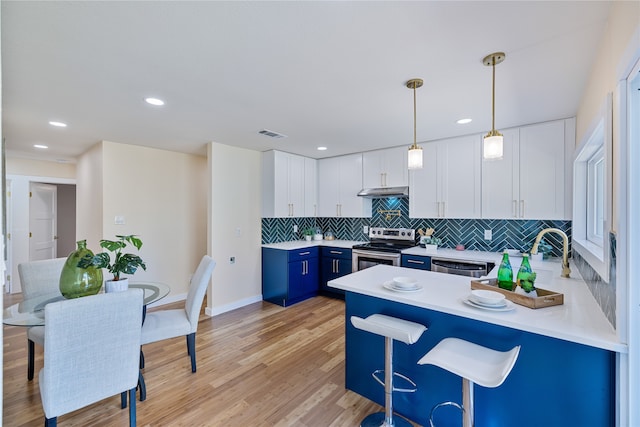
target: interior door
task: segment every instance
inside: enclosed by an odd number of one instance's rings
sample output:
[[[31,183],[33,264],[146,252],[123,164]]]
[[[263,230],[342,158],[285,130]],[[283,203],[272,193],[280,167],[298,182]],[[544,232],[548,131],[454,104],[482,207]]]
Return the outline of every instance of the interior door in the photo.
[[[30,261],[57,258],[56,239],[57,186],[53,185],[33,182],[30,185],[29,214],[29,224],[30,230],[29,249]]]

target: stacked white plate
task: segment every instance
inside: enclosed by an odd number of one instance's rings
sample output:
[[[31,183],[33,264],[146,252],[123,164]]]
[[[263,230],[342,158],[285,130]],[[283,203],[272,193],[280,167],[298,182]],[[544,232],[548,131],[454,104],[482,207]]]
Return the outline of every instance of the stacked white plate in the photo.
[[[473,290],[465,302],[469,305],[480,308],[497,311],[506,311],[514,308],[513,303],[507,300],[504,295],[498,292],[487,290]]]
[[[415,278],[408,277],[404,276],[399,276],[394,278],[390,281],[384,283],[383,285],[386,289],[402,292],[411,292],[416,291],[422,289],[422,287]]]

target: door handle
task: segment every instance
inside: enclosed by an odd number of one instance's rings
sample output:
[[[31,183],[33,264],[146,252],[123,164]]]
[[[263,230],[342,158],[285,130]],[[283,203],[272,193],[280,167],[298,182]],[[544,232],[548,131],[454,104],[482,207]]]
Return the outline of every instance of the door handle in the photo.
[[[512,202],[512,216],[516,218],[517,218],[517,200],[513,199]]]
[[[525,206],[525,200],[523,199],[521,200],[520,201],[520,217],[523,218],[524,218],[525,214],[524,212]]]

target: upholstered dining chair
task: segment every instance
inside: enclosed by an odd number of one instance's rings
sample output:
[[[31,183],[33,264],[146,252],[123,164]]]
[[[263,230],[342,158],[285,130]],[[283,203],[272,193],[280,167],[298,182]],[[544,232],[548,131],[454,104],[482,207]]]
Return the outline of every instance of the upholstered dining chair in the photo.
[[[41,295],[59,293],[59,281],[61,272],[67,258],[57,258],[23,263],[18,264],[18,271],[24,300],[37,297]],[[34,375],[34,361],[35,343],[44,346],[44,326],[34,326],[27,328],[28,350],[28,380],[31,381]]]
[[[196,372],[196,363],[195,340],[201,306],[212,274],[216,263],[210,256],[204,255],[191,279],[189,289],[184,308],[159,310],[147,313],[142,328],[142,345],[180,336],[186,336],[187,352],[191,359],[192,372]]]
[[[120,393],[123,408],[127,405],[125,392],[129,394],[129,410],[130,426],[136,426],[136,399],[135,394],[138,380],[143,297],[142,289],[131,289],[124,292],[101,294],[51,303],[45,306],[45,341],[44,366],[39,373],[39,385],[46,426],[56,426],[58,417]]]

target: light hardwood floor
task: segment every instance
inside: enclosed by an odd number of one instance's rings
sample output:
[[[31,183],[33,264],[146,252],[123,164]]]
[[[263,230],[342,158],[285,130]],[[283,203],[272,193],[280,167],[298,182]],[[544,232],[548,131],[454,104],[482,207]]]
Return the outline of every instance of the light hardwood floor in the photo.
[[[184,337],[143,346],[146,365],[143,371],[147,386],[147,401],[137,403],[137,426],[300,426],[356,426],[369,413],[383,410],[380,406],[344,388],[344,301],[323,297],[317,297],[286,308],[263,302],[257,303],[211,318],[202,314],[196,339],[197,372],[192,375]],[[37,375],[30,383],[26,377],[27,342],[25,328],[4,326],[4,391],[3,426],[41,426],[44,420],[39,393]],[[59,426],[128,426],[128,411],[120,409],[120,399],[116,396],[59,418]],[[36,372],[43,366],[42,348],[36,345]],[[5,295],[5,307],[20,300],[15,297]]]

